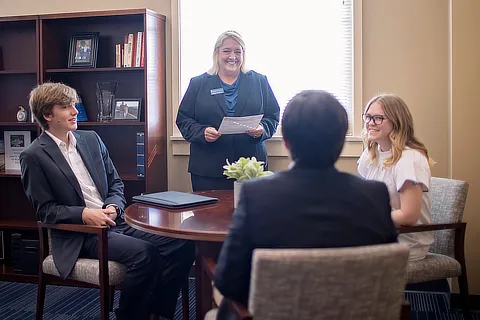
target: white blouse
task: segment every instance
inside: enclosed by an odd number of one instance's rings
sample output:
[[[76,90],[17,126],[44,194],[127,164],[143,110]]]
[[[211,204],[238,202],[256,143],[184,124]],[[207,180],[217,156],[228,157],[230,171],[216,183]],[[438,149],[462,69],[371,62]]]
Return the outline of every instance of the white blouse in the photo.
[[[392,155],[391,150],[383,152],[378,149],[377,154],[376,163],[372,163],[369,159],[368,150],[364,150],[358,162],[358,172],[364,179],[380,181],[385,183],[389,192],[392,211],[401,208],[400,197],[400,190],[406,181],[410,181],[416,184],[421,184],[423,190],[421,214],[415,225],[423,225],[431,223],[430,205],[430,198],[429,193],[431,174],[427,158],[423,154],[416,150],[408,149],[403,150],[402,155],[397,163],[386,168],[384,167],[383,162]],[[399,241],[408,244],[410,248],[410,252],[409,261],[424,259],[430,246],[433,242],[434,238],[432,232],[417,232],[419,233],[399,234]]]

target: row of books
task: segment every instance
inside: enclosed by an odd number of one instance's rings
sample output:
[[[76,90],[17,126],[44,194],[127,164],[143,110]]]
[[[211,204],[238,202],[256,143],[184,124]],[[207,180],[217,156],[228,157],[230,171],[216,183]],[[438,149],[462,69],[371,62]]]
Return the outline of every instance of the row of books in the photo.
[[[144,57],[145,53],[144,47],[145,38],[144,32],[138,31],[140,32],[126,34],[124,37],[124,44],[116,44],[116,68],[129,67],[144,67]]]

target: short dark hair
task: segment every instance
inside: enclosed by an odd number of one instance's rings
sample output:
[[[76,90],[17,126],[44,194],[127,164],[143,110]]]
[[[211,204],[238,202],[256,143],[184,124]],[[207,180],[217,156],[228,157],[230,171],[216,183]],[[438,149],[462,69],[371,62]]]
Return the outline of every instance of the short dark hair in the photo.
[[[344,145],[345,138],[348,128],[348,117],[344,108],[338,100],[331,94],[325,91],[317,90],[307,90],[299,93],[293,97],[287,105],[282,118],[282,130],[283,138],[289,145],[291,155],[296,164],[303,164],[312,167],[320,167],[333,166],[339,157]]]

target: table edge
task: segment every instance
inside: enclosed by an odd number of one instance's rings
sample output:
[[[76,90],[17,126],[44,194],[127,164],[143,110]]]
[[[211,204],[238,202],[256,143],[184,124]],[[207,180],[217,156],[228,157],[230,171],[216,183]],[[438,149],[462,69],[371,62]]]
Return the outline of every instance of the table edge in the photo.
[[[129,225],[134,228],[148,233],[153,234],[174,238],[188,240],[201,241],[220,242],[224,242],[226,236],[224,233],[216,232],[203,232],[199,233],[192,231],[174,229],[166,228],[158,228],[158,227],[154,229],[145,224],[132,219],[125,214],[125,222]]]

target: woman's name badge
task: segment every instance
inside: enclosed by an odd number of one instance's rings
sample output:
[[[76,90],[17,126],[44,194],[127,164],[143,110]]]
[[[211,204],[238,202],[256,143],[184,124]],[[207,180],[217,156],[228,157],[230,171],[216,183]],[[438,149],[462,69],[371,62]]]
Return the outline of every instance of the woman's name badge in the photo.
[[[210,91],[211,95],[223,94],[224,92],[223,88],[217,88],[215,89],[211,89]]]

